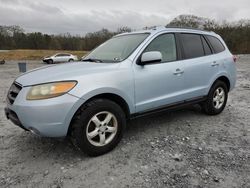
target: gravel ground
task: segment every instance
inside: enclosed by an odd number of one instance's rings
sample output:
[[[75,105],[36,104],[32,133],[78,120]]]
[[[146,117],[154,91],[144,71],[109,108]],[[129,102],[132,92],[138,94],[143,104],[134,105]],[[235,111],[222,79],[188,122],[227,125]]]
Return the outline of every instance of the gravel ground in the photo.
[[[103,156],[92,158],[86,156],[73,148],[67,140],[43,138],[38,137],[15,126],[4,117],[5,98],[8,88],[18,74],[17,62],[8,62],[4,65],[0,65],[0,187],[118,187],[234,187],[250,187],[250,86],[250,55],[241,56],[237,64],[238,72],[237,88],[230,93],[228,103],[223,113],[217,116],[208,116],[203,114],[197,106],[192,106],[181,110],[163,113],[149,117],[137,119],[129,122],[127,130],[121,143],[111,152]],[[28,62],[28,69],[43,66],[41,62]]]

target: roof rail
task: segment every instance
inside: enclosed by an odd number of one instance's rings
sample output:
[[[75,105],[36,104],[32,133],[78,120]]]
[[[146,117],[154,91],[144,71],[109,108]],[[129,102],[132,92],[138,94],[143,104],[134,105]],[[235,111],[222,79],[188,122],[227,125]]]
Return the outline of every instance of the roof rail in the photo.
[[[204,30],[206,29],[197,28],[189,27],[175,26],[165,26],[165,28],[169,28],[178,29],[188,29],[193,30],[204,31],[211,32],[213,31]]]
[[[164,26],[152,26],[148,27],[145,27],[142,29],[147,30],[153,30],[166,29],[166,27]]]

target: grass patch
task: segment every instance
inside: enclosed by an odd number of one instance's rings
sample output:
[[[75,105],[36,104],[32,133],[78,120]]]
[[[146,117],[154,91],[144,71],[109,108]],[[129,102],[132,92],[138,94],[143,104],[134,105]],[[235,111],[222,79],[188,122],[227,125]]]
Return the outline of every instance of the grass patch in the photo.
[[[44,56],[49,56],[53,55],[57,53],[70,53],[77,56],[80,60],[80,58],[88,53],[87,51],[74,51],[56,50],[25,50],[19,49],[21,50],[10,50],[2,52],[0,50],[0,60],[4,59],[7,60],[42,60]]]

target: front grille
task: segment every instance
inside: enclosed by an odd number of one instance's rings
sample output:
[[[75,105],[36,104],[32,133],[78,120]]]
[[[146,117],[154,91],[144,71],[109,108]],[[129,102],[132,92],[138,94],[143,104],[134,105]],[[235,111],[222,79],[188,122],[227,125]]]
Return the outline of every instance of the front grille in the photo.
[[[15,82],[11,85],[11,86],[8,92],[7,98],[9,103],[12,104],[13,104],[15,100],[18,95],[19,92],[21,91],[22,87],[21,85]]]

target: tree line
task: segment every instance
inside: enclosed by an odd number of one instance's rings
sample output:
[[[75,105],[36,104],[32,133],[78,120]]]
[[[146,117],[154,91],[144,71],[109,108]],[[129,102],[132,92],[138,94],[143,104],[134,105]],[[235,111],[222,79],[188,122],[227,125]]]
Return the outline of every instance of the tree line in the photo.
[[[44,34],[40,32],[25,33],[23,29],[18,26],[0,26],[0,50],[23,49],[40,49],[63,50],[80,50],[87,51],[91,50],[100,44],[109,39],[113,36],[120,33],[127,32],[131,32],[131,29],[127,27],[123,27],[118,29],[114,32],[107,29],[103,29],[99,31],[95,32],[88,33],[84,36],[73,36],[67,32],[67,34],[53,35]]]
[[[39,32],[25,33],[21,27],[17,26],[0,26],[0,49],[4,50],[13,49],[42,49],[65,50],[74,50],[87,51],[91,50],[103,42],[107,40],[113,36],[119,33],[125,32],[129,32],[133,29],[126,27],[119,28],[116,32],[107,29],[103,29],[99,31],[95,32],[88,33],[84,36],[73,36],[69,33],[61,35],[50,35]],[[231,51],[236,54],[250,54],[250,21],[248,20],[242,21],[232,24],[227,23],[219,24],[212,20],[205,18],[198,17],[190,15],[186,16],[181,15],[170,22],[167,26],[187,27],[198,28],[213,31],[219,34],[225,41]]]
[[[222,27],[219,27],[214,29],[214,30],[217,34],[221,35],[231,52],[235,54],[250,54],[250,26],[239,26],[235,27],[226,26]]]
[[[223,23],[218,23],[214,20],[193,15],[180,15],[167,24],[167,26],[186,27],[196,28],[214,32],[220,35],[223,39],[232,53],[237,54],[250,54],[250,20],[241,20],[234,22],[228,22],[224,21]]]

